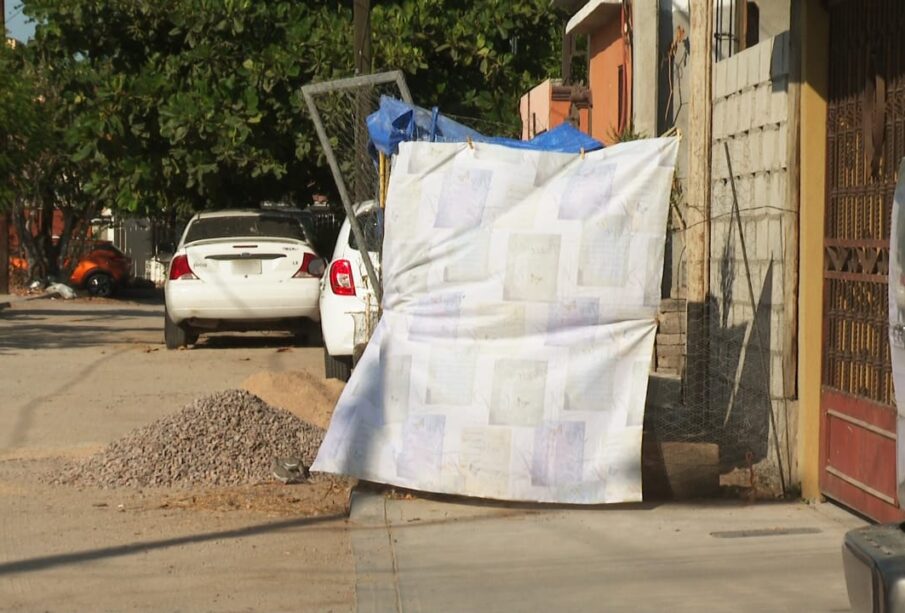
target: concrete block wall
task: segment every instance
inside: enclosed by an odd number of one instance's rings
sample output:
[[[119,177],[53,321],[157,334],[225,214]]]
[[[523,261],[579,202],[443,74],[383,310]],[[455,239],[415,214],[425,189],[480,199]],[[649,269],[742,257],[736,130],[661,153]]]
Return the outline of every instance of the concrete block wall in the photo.
[[[787,224],[795,222],[788,209],[788,104],[789,40],[788,31],[714,65],[711,229],[710,410],[725,433],[720,455],[724,470],[736,469],[747,474],[750,466],[759,467],[761,488],[778,488],[778,464],[790,461],[784,456],[778,459],[772,433],[773,423],[780,439],[780,453],[785,453],[787,433],[793,430],[787,422],[788,399],[784,398],[783,342],[784,282],[784,233]],[[734,210],[733,183],[738,202],[738,219]],[[732,164],[727,163],[726,147]]]
[[[658,321],[658,332],[656,338],[656,357],[655,372],[665,375],[674,375],[679,376],[684,374],[686,350],[686,328],[687,324],[685,300],[679,299],[663,299],[661,303]]]

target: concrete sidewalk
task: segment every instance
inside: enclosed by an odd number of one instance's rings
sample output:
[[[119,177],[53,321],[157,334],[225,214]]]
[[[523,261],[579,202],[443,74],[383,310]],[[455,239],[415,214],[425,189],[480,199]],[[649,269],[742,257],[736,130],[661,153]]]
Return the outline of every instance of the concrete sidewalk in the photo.
[[[352,538],[357,574],[356,592],[359,611],[449,611],[781,612],[840,612],[849,610],[841,562],[841,545],[845,531],[865,524],[831,505],[812,507],[794,503],[746,505],[737,503],[634,505],[573,510],[458,504],[428,500],[393,500],[374,493],[356,493],[352,509]]]

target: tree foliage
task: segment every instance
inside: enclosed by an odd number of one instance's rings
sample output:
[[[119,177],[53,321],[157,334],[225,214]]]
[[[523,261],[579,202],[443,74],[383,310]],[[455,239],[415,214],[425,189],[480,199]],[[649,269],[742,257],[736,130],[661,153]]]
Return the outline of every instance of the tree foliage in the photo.
[[[406,72],[415,102],[425,106],[439,106],[445,113],[462,116],[482,130],[496,129],[514,137],[519,131],[518,103],[520,96],[540,81],[559,73],[559,58],[564,15],[552,7],[549,0],[525,0],[518,2],[507,0],[399,0],[378,2],[373,9],[375,64],[378,69],[401,68]]]
[[[0,211],[6,211],[11,208],[13,199],[19,187],[20,171],[31,153],[31,149],[34,145],[34,138],[40,131],[42,127],[35,99],[37,95],[33,84],[23,70],[20,55],[16,50],[4,45],[0,49],[0,75],[3,75],[3,86],[0,90]]]
[[[252,206],[262,199],[301,198],[322,176],[313,160],[314,135],[296,93],[302,83],[343,74],[351,59],[349,28],[338,27],[351,16],[336,3],[236,0],[167,0],[153,3],[128,0],[28,0],[25,7],[39,22],[34,43],[48,66],[75,56],[80,67],[62,86],[76,116],[73,126],[74,161],[92,160],[97,168],[85,179],[85,190],[116,209],[143,213],[231,206]]]
[[[22,247],[29,261],[29,277],[34,278],[65,276],[74,260],[71,256],[81,248],[90,220],[97,211],[98,203],[85,192],[80,178],[86,165],[74,162],[68,144],[71,139],[71,116],[53,77],[53,72],[42,68],[28,47],[4,48],[0,55],[0,73],[6,76],[6,87],[0,97],[0,137],[4,141],[0,158],[0,210],[9,211]],[[62,223],[58,236],[53,236],[55,216]],[[71,71],[78,67],[74,62]]]
[[[11,188],[38,207],[61,206],[83,221],[103,209],[172,218],[200,209],[255,205],[263,200],[286,199],[305,204],[315,192],[332,192],[332,182],[298,89],[307,82],[350,76],[353,67],[351,2],[345,0],[203,0],[24,0],[24,12],[37,22],[36,34],[14,70],[21,78],[0,95],[0,128],[18,124],[21,134],[5,136],[19,147],[0,153],[0,173],[18,175]],[[477,128],[513,134],[518,126],[518,96],[542,79],[556,72],[562,18],[546,0],[375,0],[372,13],[374,70],[402,68],[417,103],[469,118]],[[22,171],[24,158],[32,161],[31,174]],[[44,104],[27,102],[42,95]]]

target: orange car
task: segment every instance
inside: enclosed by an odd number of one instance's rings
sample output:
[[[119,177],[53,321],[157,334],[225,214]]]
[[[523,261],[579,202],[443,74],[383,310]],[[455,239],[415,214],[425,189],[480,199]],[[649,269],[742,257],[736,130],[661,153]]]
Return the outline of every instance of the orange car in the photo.
[[[110,296],[115,291],[116,287],[128,281],[131,274],[132,260],[109,242],[103,242],[99,241],[81,258],[70,276],[69,283],[72,287],[86,288],[91,295],[102,297]],[[10,263],[13,268],[27,270],[28,266],[26,259],[13,257]]]
[[[118,286],[128,281],[131,274],[132,260],[109,242],[98,242],[88,253],[79,260],[70,277],[70,284],[74,287],[83,287],[88,290],[91,295],[103,297],[110,296]]]

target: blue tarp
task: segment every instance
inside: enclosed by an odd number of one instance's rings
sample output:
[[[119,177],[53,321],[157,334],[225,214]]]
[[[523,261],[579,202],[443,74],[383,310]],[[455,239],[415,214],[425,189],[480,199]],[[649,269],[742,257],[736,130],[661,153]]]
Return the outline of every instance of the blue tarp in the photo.
[[[603,148],[603,144],[568,124],[563,124],[528,141],[499,137],[489,137],[444,116],[437,109],[427,110],[387,96],[382,96],[379,109],[366,119],[372,145],[376,150],[388,155],[393,155],[397,152],[399,143],[408,141],[463,142],[470,139],[475,142],[498,144],[515,148],[572,153],[578,153],[582,150],[591,151]]]

